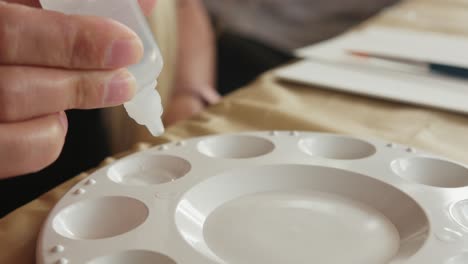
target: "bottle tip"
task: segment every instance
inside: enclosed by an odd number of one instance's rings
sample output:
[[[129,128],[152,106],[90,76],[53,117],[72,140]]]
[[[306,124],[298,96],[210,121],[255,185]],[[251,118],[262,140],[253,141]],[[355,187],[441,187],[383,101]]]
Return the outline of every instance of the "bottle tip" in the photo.
[[[165,130],[164,131],[164,127],[160,118],[155,118],[154,122],[147,122],[145,125],[149,131],[153,136],[159,136],[163,134]]]
[[[147,86],[144,89],[140,90],[132,100],[124,104],[126,110],[130,117],[134,119],[138,124],[146,126],[146,127],[153,136],[158,136],[164,133],[164,125],[161,119],[162,114],[163,110],[162,108],[161,99],[158,92],[154,89],[153,85]]]

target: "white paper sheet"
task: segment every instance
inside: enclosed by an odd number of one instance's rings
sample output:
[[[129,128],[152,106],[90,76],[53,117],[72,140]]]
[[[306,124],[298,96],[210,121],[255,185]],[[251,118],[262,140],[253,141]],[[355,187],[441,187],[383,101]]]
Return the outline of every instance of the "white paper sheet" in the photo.
[[[353,31],[313,46],[300,49],[296,52],[298,56],[307,60],[276,71],[279,78],[341,91],[439,108],[468,114],[468,79],[458,79],[433,73],[426,68],[419,66],[356,57],[349,54],[350,50],[396,57],[450,65],[468,68],[468,38],[455,36],[375,26],[371,26],[359,31]]]
[[[417,31],[383,27],[379,26],[374,26],[358,31],[353,31],[349,33],[319,44],[297,50],[296,54],[301,57],[324,58],[334,58],[342,55],[346,50],[351,50],[417,60],[468,68],[468,37],[464,37],[452,35]]]
[[[310,85],[319,86],[323,88],[359,94],[373,97],[382,98],[432,107],[464,113],[468,113],[468,82],[460,80],[442,76],[433,75],[418,68],[401,68],[396,65],[389,65],[384,69],[358,62],[338,63],[314,60],[307,60],[276,70],[276,76],[282,79]]]

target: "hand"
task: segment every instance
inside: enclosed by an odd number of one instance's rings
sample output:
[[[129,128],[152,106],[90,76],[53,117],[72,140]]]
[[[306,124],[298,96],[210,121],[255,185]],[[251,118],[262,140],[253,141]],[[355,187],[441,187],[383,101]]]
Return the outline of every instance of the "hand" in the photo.
[[[125,26],[108,19],[80,16],[69,16],[36,8],[40,6],[38,0],[0,0],[0,178],[4,178],[34,172],[42,169],[56,160],[62,149],[68,125],[64,110],[73,109],[86,109],[108,107],[122,104],[132,98],[135,90],[135,79],[124,67],[139,62],[143,52],[143,46],[137,35]],[[147,12],[154,6],[156,0],[139,0]]]
[[[216,73],[215,66],[215,38],[213,29],[210,22],[208,14],[201,0],[187,0],[183,1],[179,0],[177,9],[178,27],[178,47],[174,91],[165,109],[164,118],[166,125],[170,125],[178,121],[186,119],[199,112],[204,109],[207,105],[218,103],[221,97],[215,87],[215,77]]]
[[[165,110],[164,117],[164,121],[168,126],[180,121],[187,119],[197,114],[203,110],[206,106],[218,103],[221,99],[221,97],[214,88],[202,87],[198,89],[188,90],[178,90],[171,98]]]
[[[149,14],[156,4],[156,0],[138,0],[141,7],[145,15],[150,15]],[[29,6],[34,7],[39,7],[41,6],[39,2],[39,0],[0,0],[1,1],[7,2],[20,4]]]

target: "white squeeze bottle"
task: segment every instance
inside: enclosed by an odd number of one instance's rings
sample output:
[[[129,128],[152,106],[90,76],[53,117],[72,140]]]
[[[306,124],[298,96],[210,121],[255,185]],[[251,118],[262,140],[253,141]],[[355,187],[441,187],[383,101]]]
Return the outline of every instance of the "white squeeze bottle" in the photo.
[[[135,97],[130,101],[124,104],[128,114],[138,123],[146,126],[152,135],[156,136],[164,133],[164,127],[162,123],[161,116],[163,111],[160,96],[155,88],[157,84],[157,79],[163,67],[163,60],[159,49],[153,37],[152,32],[140,7],[137,0],[40,0],[42,7],[45,9],[57,11],[67,14],[90,15],[110,18],[119,22],[127,26],[131,29],[139,36],[143,43],[144,47],[144,55],[140,63],[133,65],[128,68],[131,73],[135,76],[137,83],[137,91]]]

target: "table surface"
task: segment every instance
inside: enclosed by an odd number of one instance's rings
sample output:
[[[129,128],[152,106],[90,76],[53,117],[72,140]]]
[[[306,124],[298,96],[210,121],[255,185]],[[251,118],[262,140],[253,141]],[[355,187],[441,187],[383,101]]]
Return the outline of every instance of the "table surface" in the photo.
[[[166,134],[148,144],[144,143],[139,144],[129,151],[107,159],[102,165],[110,163],[123,156],[146,148],[152,145],[199,136],[229,132],[261,130],[287,130],[328,132],[352,135],[363,137],[369,136],[381,138],[387,141],[408,145],[441,155],[459,162],[468,163],[468,116],[445,111],[358,96],[284,82],[277,80],[272,72],[267,72],[250,85],[241,89],[227,97],[219,104],[208,109],[196,117],[178,124],[168,129]],[[35,251],[38,234],[43,223],[49,212],[66,191],[92,172],[86,172],[57,187],[53,190],[0,220],[0,263],[13,263],[18,264],[35,262]],[[444,5],[445,10],[452,8],[455,13],[461,8],[468,10],[468,1],[462,0],[412,0],[404,3],[398,7],[404,10],[427,10],[431,6]],[[394,18],[383,15],[373,19],[371,23],[391,23]],[[407,22],[399,21],[396,26],[424,28]],[[468,35],[468,31],[458,33]]]

